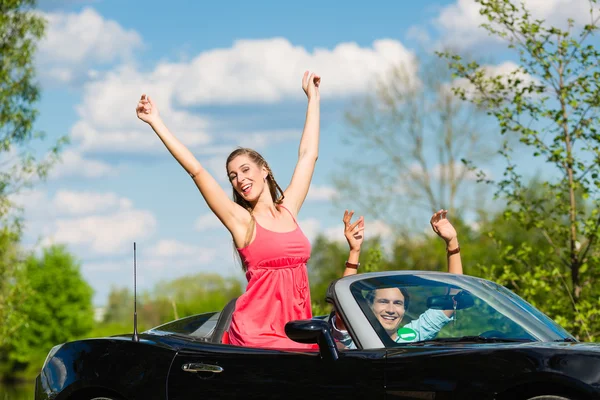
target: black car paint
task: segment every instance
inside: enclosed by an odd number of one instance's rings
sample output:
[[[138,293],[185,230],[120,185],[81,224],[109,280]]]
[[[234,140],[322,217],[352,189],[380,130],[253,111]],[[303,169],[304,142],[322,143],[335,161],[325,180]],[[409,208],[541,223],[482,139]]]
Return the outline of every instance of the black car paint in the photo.
[[[451,399],[481,400],[490,399],[520,399],[528,397],[517,397],[523,388],[522,396],[529,396],[524,390],[530,390],[532,395],[549,394],[562,394],[571,399],[600,399],[600,345],[577,343],[550,343],[534,342],[516,344],[512,343],[500,344],[464,344],[416,346],[407,345],[388,351],[385,377],[387,398],[420,398]]]
[[[196,341],[172,335],[160,336],[141,334],[139,343],[133,342],[130,337],[95,339],[68,343],[62,346],[36,379],[36,400],[79,398],[80,394],[85,393],[87,398],[99,395],[112,395],[124,400],[145,399],[181,399],[214,398],[225,399],[242,397],[267,399],[284,398],[293,399],[320,398],[327,393],[329,398],[383,398],[385,350],[348,352],[334,362],[323,360],[318,352],[300,352],[245,348]],[[223,373],[190,373],[183,370],[182,365],[193,362],[218,365],[223,368]],[[357,373],[366,379],[356,380]]]
[[[140,342],[133,342],[130,337],[118,337],[77,341],[64,344],[41,371],[36,380],[36,399],[66,399],[82,391],[97,393],[117,393],[125,399],[166,399],[164,384],[159,384],[166,381],[172,360],[176,353],[176,349],[148,335],[140,335]]]
[[[354,352],[345,354],[335,361],[328,361],[321,358],[318,353],[303,353],[266,351],[229,353],[225,355],[218,351],[218,346],[211,352],[180,352],[174,360],[168,384],[169,400],[184,400],[196,398],[219,399],[315,399],[384,398],[384,375],[385,351],[371,352]],[[224,372],[216,374],[207,373],[191,374],[183,371],[182,366],[188,363],[205,363],[222,367]],[[357,373],[362,378],[357,380]]]

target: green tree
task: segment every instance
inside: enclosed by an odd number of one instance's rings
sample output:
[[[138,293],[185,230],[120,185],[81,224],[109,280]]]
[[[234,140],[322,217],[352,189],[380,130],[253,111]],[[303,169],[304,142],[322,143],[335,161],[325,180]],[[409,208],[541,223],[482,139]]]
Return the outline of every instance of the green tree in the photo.
[[[144,330],[180,318],[195,314],[221,310],[227,302],[242,293],[241,283],[237,279],[231,278],[225,278],[217,274],[200,273],[193,275],[188,275],[173,280],[161,282],[151,291],[145,292],[138,295],[138,315],[139,329]],[[96,337],[133,331],[133,294],[130,289],[116,287],[111,289],[108,303],[103,321],[97,325],[92,333]]]
[[[43,35],[45,22],[39,13],[34,12],[35,0],[2,0],[0,4],[0,160],[0,231],[0,351],[0,364],[6,365],[7,354],[6,347],[14,338],[14,333],[20,329],[26,321],[27,316],[21,307],[23,301],[29,293],[26,276],[23,272],[19,247],[20,233],[18,213],[11,213],[15,209],[9,197],[32,183],[37,179],[45,177],[50,167],[57,161],[59,152],[66,139],[60,138],[41,159],[37,159],[31,146],[32,142],[43,138],[43,134],[33,129],[37,114],[36,104],[40,96],[39,86],[35,80],[34,59],[37,43]],[[18,293],[19,301],[14,301]]]
[[[159,316],[161,320],[154,320],[153,324],[163,323],[174,319],[205,312],[220,311],[228,301],[242,294],[242,289],[240,281],[234,278],[225,278],[217,274],[198,273],[200,274],[190,275],[157,284],[153,292],[153,301],[147,301],[144,306],[145,312],[141,315],[148,319]]]
[[[133,293],[130,289],[126,288],[112,287],[108,297],[108,303],[106,306],[103,322],[106,323],[132,323],[134,299]]]
[[[31,295],[21,299],[20,307],[28,318],[26,323],[17,330],[18,336],[10,344],[7,361],[2,367],[6,378],[12,375],[25,374],[41,365],[46,354],[54,345],[78,338],[87,334],[93,326],[92,289],[81,276],[79,262],[61,246],[54,246],[44,250],[41,259],[32,254],[25,261],[25,271],[32,291]]]
[[[475,0],[481,7],[480,13],[489,21],[482,26],[489,34],[504,39],[519,59],[519,68],[508,74],[492,76],[477,62],[464,62],[459,55],[443,53],[455,75],[468,84],[453,89],[459,97],[487,110],[497,121],[502,133],[509,137],[518,137],[523,149],[544,163],[551,172],[542,183],[542,190],[537,194],[530,192],[523,173],[524,167],[518,162],[529,157],[514,158],[514,149],[506,143],[500,153],[508,163],[501,180],[487,180],[498,188],[497,194],[508,202],[509,208],[504,215],[529,231],[538,231],[545,240],[542,244],[526,240],[514,247],[506,246],[502,252],[504,264],[500,282],[513,280],[515,289],[527,299],[534,300],[540,292],[548,294],[546,301],[537,305],[579,337],[591,340],[600,339],[600,318],[598,285],[600,258],[598,239],[600,235],[600,123],[600,53],[595,36],[599,22],[597,0],[590,0],[590,22],[579,28],[569,19],[565,29],[550,26],[543,20],[534,19],[524,3],[517,5],[508,0]],[[518,264],[525,269],[516,274]]]
[[[9,344],[17,337],[19,330],[27,321],[27,316],[24,312],[19,301],[30,293],[30,288],[27,282],[19,249],[20,231],[19,226],[6,226],[0,229],[0,365],[7,363],[7,357]]]
[[[34,59],[37,43],[43,36],[46,22],[39,14],[34,12],[35,0],[5,0],[0,3],[0,94],[0,155],[4,160],[0,176],[0,215],[5,215],[12,205],[7,196],[17,192],[25,186],[31,184],[35,177],[45,177],[52,165],[57,161],[59,152],[66,139],[61,137],[44,158],[38,161],[29,146],[33,140],[43,139],[44,135],[33,128],[38,114],[36,105],[40,97],[40,89],[35,78]]]

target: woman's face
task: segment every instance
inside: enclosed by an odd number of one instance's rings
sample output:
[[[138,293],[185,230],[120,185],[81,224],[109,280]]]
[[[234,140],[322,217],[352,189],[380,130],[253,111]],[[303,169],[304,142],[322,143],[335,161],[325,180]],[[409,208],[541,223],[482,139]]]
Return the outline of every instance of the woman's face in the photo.
[[[376,317],[391,338],[395,339],[401,322],[405,312],[405,300],[403,295],[398,288],[376,289],[373,303],[371,308]]]
[[[260,167],[246,155],[239,155],[229,162],[227,166],[227,171],[229,179],[234,189],[241,197],[250,202],[257,200],[260,196],[265,186],[265,180],[267,173],[265,169]]]

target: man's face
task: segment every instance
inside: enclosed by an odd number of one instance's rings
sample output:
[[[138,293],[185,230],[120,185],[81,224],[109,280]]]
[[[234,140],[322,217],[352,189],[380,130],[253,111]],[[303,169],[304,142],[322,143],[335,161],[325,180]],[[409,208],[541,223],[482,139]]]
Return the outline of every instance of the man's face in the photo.
[[[398,329],[405,312],[404,297],[399,289],[395,288],[376,289],[374,300],[371,308],[378,320],[393,340],[396,338]]]

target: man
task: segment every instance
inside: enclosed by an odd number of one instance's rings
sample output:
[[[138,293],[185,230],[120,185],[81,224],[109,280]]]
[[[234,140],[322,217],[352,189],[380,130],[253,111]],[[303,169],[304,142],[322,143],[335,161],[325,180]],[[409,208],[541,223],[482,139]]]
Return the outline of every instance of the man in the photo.
[[[375,289],[367,294],[366,299],[376,318],[392,340],[398,343],[405,343],[431,339],[453,318],[454,310],[446,310],[428,309],[415,320],[401,327],[401,323],[410,303],[409,293],[404,288],[392,287],[388,288]],[[449,273],[462,274],[462,264],[456,230],[446,218],[447,210],[441,210],[433,214],[430,223],[433,229],[446,243]],[[343,276],[358,274],[360,249],[364,238],[364,220],[362,216],[354,223],[350,223],[353,213],[346,210],[344,215],[345,235],[350,248],[350,253]],[[347,349],[355,349],[356,347],[339,316],[336,313],[331,322],[334,338]]]

